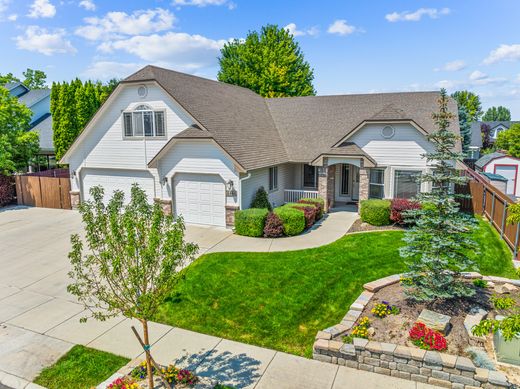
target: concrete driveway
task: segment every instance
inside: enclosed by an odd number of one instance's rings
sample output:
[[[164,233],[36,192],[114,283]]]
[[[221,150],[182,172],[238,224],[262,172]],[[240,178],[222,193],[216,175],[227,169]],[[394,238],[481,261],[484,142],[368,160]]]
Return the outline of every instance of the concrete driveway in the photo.
[[[132,358],[139,357],[142,353],[130,329],[135,322],[121,317],[102,322],[90,321],[85,324],[78,321],[84,315],[83,308],[67,291],[69,262],[67,257],[70,235],[81,230],[80,218],[77,212],[39,208],[22,208],[0,209],[0,385],[16,388],[34,387],[29,384],[43,368],[52,364],[75,344],[81,344]],[[291,355],[151,322],[151,340],[156,358],[162,363],[175,362],[193,367],[199,375],[218,378],[241,387],[274,388],[344,388],[355,382],[368,389],[377,387],[418,388],[417,383],[336,366]],[[230,237],[231,232],[223,229],[189,226],[186,238],[198,242],[202,251],[215,250]]]

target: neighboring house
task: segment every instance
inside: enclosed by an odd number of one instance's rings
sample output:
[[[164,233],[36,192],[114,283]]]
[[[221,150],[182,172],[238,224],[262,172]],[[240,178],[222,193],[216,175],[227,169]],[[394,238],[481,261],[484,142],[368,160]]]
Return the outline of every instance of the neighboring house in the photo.
[[[69,164],[72,184],[71,200],[73,204],[89,197],[89,188],[102,184],[107,199],[118,188],[128,195],[133,182],[146,190],[150,200],[161,202],[167,211],[182,215],[187,222],[223,226],[233,224],[234,210],[249,207],[256,191],[262,186],[268,191],[270,201],[275,205],[305,197],[324,197],[328,208],[338,204],[370,198],[412,197],[420,190],[428,190],[427,183],[419,188],[414,176],[431,169],[423,154],[434,149],[425,136],[436,129],[432,115],[438,108],[439,92],[421,92],[279,98],[265,99],[248,89],[152,66],[147,66],[121,82],[64,156],[60,163]],[[450,111],[457,112],[456,103],[450,99]],[[458,133],[458,121],[455,117],[452,129]]]
[[[482,140],[482,133],[481,128],[483,124],[487,124],[490,128],[490,141],[492,144],[496,140],[499,133],[510,128],[511,124],[520,123],[519,121],[492,121],[486,122],[478,121],[476,122],[472,122],[471,126],[471,130],[472,136],[469,151],[468,159],[472,159],[476,160],[480,158],[480,151],[483,145]]]
[[[518,158],[512,157],[500,152],[496,152],[485,155],[475,163],[475,169],[480,172],[490,173],[502,176],[507,180],[505,191],[506,194],[515,197],[520,196],[520,159]]]
[[[38,132],[40,139],[40,164],[43,160],[43,167],[48,168],[55,166],[52,125],[52,120],[50,112],[50,94],[51,92],[49,88],[31,90],[23,84],[19,82],[11,82],[4,85],[12,96],[16,96],[20,102],[24,103],[33,113],[30,125],[30,131]]]

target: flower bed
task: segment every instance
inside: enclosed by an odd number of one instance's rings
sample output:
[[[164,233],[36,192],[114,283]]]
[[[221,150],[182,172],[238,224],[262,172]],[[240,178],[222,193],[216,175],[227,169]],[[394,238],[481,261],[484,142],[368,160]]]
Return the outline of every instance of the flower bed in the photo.
[[[474,357],[476,347],[468,348],[470,344],[479,344],[480,339],[471,335],[466,328],[467,318],[473,317],[475,308],[481,306],[492,309],[488,302],[490,295],[489,290],[476,285],[479,289],[474,300],[456,301],[452,301],[448,304],[433,306],[428,308],[451,316],[451,331],[445,336],[415,321],[424,307],[420,304],[411,304],[405,300],[399,283],[401,275],[393,275],[364,285],[365,290],[351,306],[341,323],[319,332],[314,343],[314,359],[365,370],[445,387],[509,387],[510,383],[506,375],[499,371],[489,369],[485,366],[479,367],[469,358]],[[509,282],[520,286],[520,280],[508,280],[497,277],[483,277],[490,285]],[[479,273],[466,273],[469,284],[473,278],[482,278]],[[520,299],[520,293],[511,296],[518,303]]]

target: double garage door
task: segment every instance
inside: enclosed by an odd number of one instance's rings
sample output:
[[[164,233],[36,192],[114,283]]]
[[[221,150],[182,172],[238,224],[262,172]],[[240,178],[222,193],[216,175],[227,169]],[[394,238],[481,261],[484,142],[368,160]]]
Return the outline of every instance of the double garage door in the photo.
[[[176,215],[182,215],[186,223],[213,225],[225,227],[225,186],[223,180],[217,175],[179,173],[175,175],[173,182],[174,194],[174,208]],[[114,190],[122,190],[128,203],[130,197],[130,191],[133,183],[137,183],[147,194],[149,201],[152,202],[154,197],[154,178],[148,171],[96,169],[83,169],[82,174],[83,198],[90,199],[89,189],[94,186],[102,186],[105,192],[104,201],[106,202],[112,197]]]
[[[175,200],[174,204],[176,215],[182,215],[186,223],[191,223],[221,226],[225,227],[225,188],[223,180],[218,175],[192,174],[179,173],[174,176],[174,184]]]

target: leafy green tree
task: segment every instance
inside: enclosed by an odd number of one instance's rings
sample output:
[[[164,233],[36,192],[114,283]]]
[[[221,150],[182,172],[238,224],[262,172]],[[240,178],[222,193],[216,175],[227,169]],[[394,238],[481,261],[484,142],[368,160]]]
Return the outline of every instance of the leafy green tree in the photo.
[[[505,107],[501,106],[497,106],[499,107],[492,107],[488,109],[482,118],[483,121],[510,121],[511,119],[511,114],[509,109]]]
[[[82,202],[79,208],[85,229],[86,248],[79,234],[71,235],[72,249],[69,255],[72,267],[69,275],[73,281],[67,288],[69,292],[77,297],[91,313],[91,317],[101,321],[119,315],[138,320],[142,323],[144,344],[149,345],[148,321],[153,319],[160,305],[174,290],[179,279],[179,270],[186,264],[192,261],[198,249],[196,245],[184,241],[185,227],[181,218],[174,219],[172,215],[165,215],[158,204],[150,205],[143,190],[135,183],[131,189],[130,201],[126,206],[123,191],[115,191],[107,205],[103,203],[104,188],[94,186],[90,192],[93,200]],[[151,361],[147,353],[147,365],[149,388],[154,388]]]
[[[520,124],[514,123],[509,129],[499,132],[495,144],[496,149],[506,150],[509,155],[520,159]]]
[[[466,183],[466,178],[459,175],[455,168],[455,162],[463,160],[464,154],[454,151],[460,137],[448,129],[454,115],[448,110],[448,96],[443,88],[439,100],[439,112],[432,114],[438,129],[426,137],[435,146],[435,150],[424,155],[428,162],[434,165],[431,173],[425,173],[419,177],[419,182],[429,182],[432,187],[431,191],[417,195],[423,208],[407,212],[407,217],[415,223],[405,234],[405,246],[400,249],[401,256],[409,260],[408,269],[402,282],[406,295],[418,301],[431,301],[459,297],[470,296],[475,292],[462,280],[461,272],[473,268],[475,264],[466,256],[467,252],[476,250],[476,245],[470,234],[475,224],[473,219],[461,212],[452,188],[457,184]]]
[[[2,75],[0,73],[0,85],[3,85],[10,82],[20,82],[20,80],[11,73],[6,73],[8,74]]]
[[[460,130],[460,134],[462,138],[462,149],[464,153],[467,153],[471,144],[471,139],[472,135],[471,130],[471,121],[467,112],[467,108],[463,106],[459,106],[458,109],[459,126]]]
[[[10,95],[7,89],[0,87],[0,173],[7,174],[24,170],[28,166],[30,162],[37,154],[39,150],[39,138],[37,133],[32,132],[28,132],[29,126],[32,116],[31,110],[24,104],[19,102],[17,98]]]
[[[23,74],[24,78],[23,84],[30,89],[43,89],[47,87],[46,82],[47,77],[46,73],[40,70],[35,70],[28,68]]]
[[[457,91],[450,96],[456,100],[459,107],[464,106],[466,109],[470,119],[470,121],[478,121],[480,117],[483,113],[480,98],[477,94],[466,90],[461,91]]]
[[[249,32],[245,40],[236,39],[224,45],[219,58],[220,68],[217,76],[220,81],[248,88],[264,97],[278,97],[314,95],[316,93],[312,83],[314,77],[313,72],[309,64],[305,59],[299,45],[288,31],[275,25],[268,25],[261,28],[260,32],[253,31]]]

